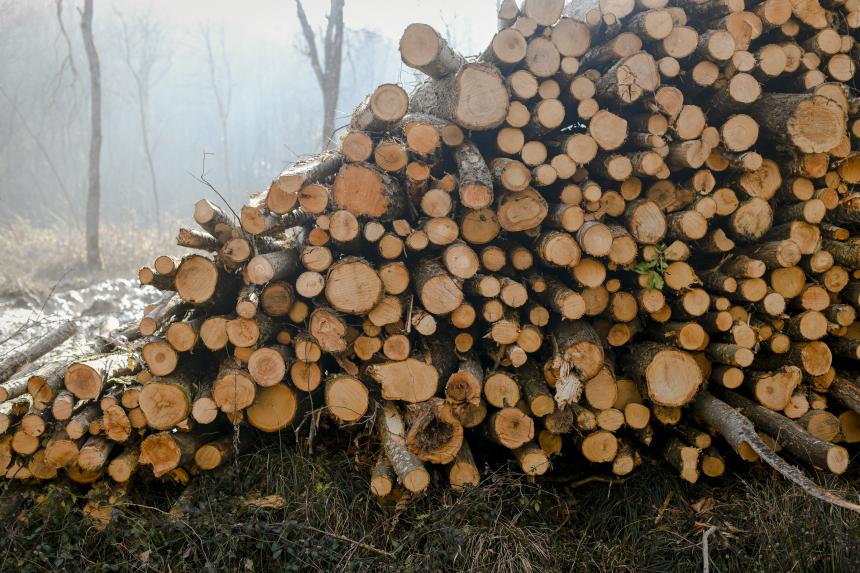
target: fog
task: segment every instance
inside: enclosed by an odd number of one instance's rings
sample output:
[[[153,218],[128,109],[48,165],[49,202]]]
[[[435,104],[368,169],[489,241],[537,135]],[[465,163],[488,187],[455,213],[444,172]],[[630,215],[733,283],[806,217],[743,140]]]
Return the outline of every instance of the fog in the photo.
[[[290,161],[319,149],[323,113],[320,89],[309,63],[293,0],[94,0],[94,35],[101,65],[104,137],[101,166],[102,222],[141,229],[189,217],[195,199],[213,194],[195,178],[203,173],[236,209],[250,192],[261,190]],[[0,217],[5,221],[20,220],[73,233],[83,233],[90,132],[88,67],[80,28],[82,0],[0,0]],[[351,109],[380,82],[398,82],[409,90],[418,78],[400,63],[396,43],[403,28],[413,20],[430,23],[464,54],[476,54],[486,46],[494,31],[496,0],[345,0],[343,64],[336,125],[347,126]],[[304,0],[308,18],[317,31],[318,43],[325,29],[328,0]],[[160,205],[160,221],[156,220],[156,194]],[[147,158],[145,136],[152,154]]]

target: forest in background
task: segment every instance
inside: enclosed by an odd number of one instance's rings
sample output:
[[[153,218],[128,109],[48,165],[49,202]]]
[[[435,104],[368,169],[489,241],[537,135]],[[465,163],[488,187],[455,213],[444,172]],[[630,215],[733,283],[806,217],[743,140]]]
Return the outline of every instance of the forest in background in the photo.
[[[101,220],[106,225],[118,224],[134,233],[160,227],[168,235],[175,220],[189,217],[191,205],[204,189],[198,180],[205,164],[206,177],[234,208],[250,193],[263,188],[283,167],[304,154],[314,152],[323,121],[323,101],[299,23],[295,0],[250,0],[246,2],[183,0],[94,0],[93,34],[101,68],[102,83]],[[83,0],[0,0],[0,121],[0,218],[49,229],[71,238],[83,235],[90,139],[90,80],[81,29]],[[380,10],[384,2],[364,0],[345,3],[341,77],[334,127],[347,125],[350,112],[379,82],[400,82],[408,88],[417,81],[412,71],[401,67],[396,40],[405,23],[422,16],[469,54],[479,51],[473,40],[491,36],[496,0],[461,6],[448,0],[399,2],[389,10]],[[329,2],[305,1],[308,21],[322,51]]]

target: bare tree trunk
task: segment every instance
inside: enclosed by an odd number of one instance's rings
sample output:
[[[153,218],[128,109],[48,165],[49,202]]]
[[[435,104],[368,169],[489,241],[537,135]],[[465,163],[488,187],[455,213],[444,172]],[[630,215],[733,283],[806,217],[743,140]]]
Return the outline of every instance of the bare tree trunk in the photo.
[[[145,158],[150,182],[150,187],[153,198],[155,223],[159,234],[161,233],[161,211],[157,177],[150,139],[149,110],[150,92],[154,82],[151,74],[158,58],[156,45],[162,40],[157,34],[157,30],[150,21],[140,21],[133,27],[140,40],[140,49],[139,60],[136,64],[132,48],[132,31],[121,14],[118,14],[122,25],[125,62],[134,80],[136,98],[138,105],[138,112]]]
[[[86,236],[87,266],[92,269],[100,269],[102,265],[99,244],[100,196],[100,159],[102,139],[101,112],[101,74],[98,54],[95,46],[92,26],[93,16],[93,0],[85,0],[84,9],[81,16],[81,29],[89,66],[90,80],[91,126],[91,136],[89,158],[88,183],[86,214]]]
[[[310,61],[323,95],[324,112],[321,139],[321,148],[325,150],[332,146],[335,127],[335,116],[339,93],[342,62],[343,34],[344,27],[343,20],[343,11],[345,0],[331,0],[331,6],[325,36],[323,40],[324,60],[320,60],[314,32],[307,19],[301,0],[296,0],[298,18],[302,27],[308,50],[307,55]]]
[[[9,95],[4,88],[0,85],[0,94],[8,103],[15,116],[19,119],[23,128],[33,141],[45,161],[46,164],[53,175],[58,187],[69,210],[66,215],[66,219],[69,224],[74,226],[76,231],[80,231],[80,222],[78,218],[80,213],[79,204],[73,201],[64,180],[60,175],[58,168],[45,145],[40,136],[33,131],[24,115],[21,112],[17,104]]]
[[[228,132],[228,124],[231,107],[232,92],[230,68],[226,59],[223,32],[220,39],[222,56],[226,77],[226,88],[223,93],[218,80],[215,58],[210,31],[207,27],[205,31],[205,37],[211,85],[216,102],[222,136],[221,140],[225,178],[229,193],[233,190],[230,167],[230,156]]]
[[[137,86],[139,103],[139,112],[142,135],[146,161],[149,174],[154,204],[154,214],[158,233],[161,234],[161,212],[156,173],[151,148],[149,137],[149,130],[147,112],[148,107],[147,103],[148,99],[143,93],[141,89],[141,84],[138,82]]]

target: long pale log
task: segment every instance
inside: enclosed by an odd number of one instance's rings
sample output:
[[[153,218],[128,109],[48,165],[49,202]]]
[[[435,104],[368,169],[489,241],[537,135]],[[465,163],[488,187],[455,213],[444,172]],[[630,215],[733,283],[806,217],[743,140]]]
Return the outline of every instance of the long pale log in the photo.
[[[860,385],[854,380],[841,376],[837,376],[827,391],[843,404],[860,415]]]
[[[726,403],[707,392],[700,392],[693,403],[692,409],[695,414],[719,431],[736,452],[751,450],[782,475],[799,486],[811,496],[831,504],[860,512],[860,505],[849,502],[815,484],[799,470],[786,462],[780,457],[760,439],[751,421]]]
[[[77,330],[75,322],[69,321],[51,330],[47,335],[30,344],[7,353],[0,362],[0,382],[8,380],[13,374],[27,364],[34,361],[48,353],[74,335]]]
[[[841,447],[815,437],[805,431],[800,425],[780,414],[764,408],[733,392],[722,390],[717,395],[726,403],[739,409],[759,428],[775,438],[784,448],[795,456],[807,462],[837,474],[843,473],[847,467],[849,460],[847,451]]]

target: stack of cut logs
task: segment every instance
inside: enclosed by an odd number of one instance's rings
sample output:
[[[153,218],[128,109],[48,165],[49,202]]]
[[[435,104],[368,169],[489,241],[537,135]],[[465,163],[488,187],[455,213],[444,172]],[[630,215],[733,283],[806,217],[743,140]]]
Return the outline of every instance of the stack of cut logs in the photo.
[[[646,454],[666,459],[688,481],[722,475],[729,451],[750,462],[762,459],[799,483],[806,478],[773,452],[839,475],[848,468],[850,445],[860,441],[860,384],[855,380],[860,349],[860,236],[860,197],[852,191],[860,179],[860,100],[853,95],[860,15],[859,0],[586,0],[564,7],[564,0],[504,0],[499,11],[499,31],[478,58],[464,58],[427,24],[410,24],[399,43],[403,62],[428,77],[410,94],[397,84],[382,84],[359,105],[335,148],[292,165],[233,215],[206,199],[195,204],[194,219],[200,228],[179,230],[178,245],[197,251],[179,260],[164,256],[139,272],[140,281],[166,293],[133,328],[101,344],[98,354],[11,375],[69,333],[63,331],[2,370],[0,464],[8,477],[50,479],[62,472],[77,482],[127,481],[139,471],[156,476],[215,468],[236,454],[238,428],[314,430],[325,418],[345,432],[364,433],[377,461],[368,479],[375,495],[426,489],[435,474],[455,487],[478,483],[484,463],[506,452],[528,476],[546,473],[557,454],[584,458],[596,472],[628,475]]]

